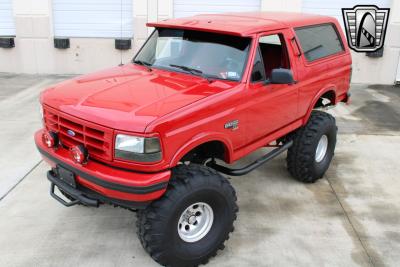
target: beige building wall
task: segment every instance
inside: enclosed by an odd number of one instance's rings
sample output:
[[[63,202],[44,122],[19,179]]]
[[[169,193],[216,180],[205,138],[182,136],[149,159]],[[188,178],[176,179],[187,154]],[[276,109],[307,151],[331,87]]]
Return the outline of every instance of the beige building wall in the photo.
[[[392,0],[392,6],[390,12],[390,16],[385,41],[384,50],[384,54],[382,58],[369,58],[363,53],[352,53],[353,59],[353,82],[363,83],[384,84],[391,84],[395,83],[396,73],[398,71],[398,66],[400,62],[400,1],[396,0]]]
[[[145,0],[133,1],[133,26],[134,36],[132,45],[132,49],[124,51],[115,49],[115,42],[114,38],[70,38],[70,49],[54,49],[52,11],[52,0],[13,0],[13,11],[15,19],[16,29],[15,47],[10,49],[0,49],[0,72],[61,74],[80,74],[98,70],[118,65],[121,61],[124,63],[129,62],[148,36],[148,31],[145,25],[149,18],[153,18],[157,19],[157,9],[154,5],[154,1],[157,5],[157,0]],[[168,13],[160,12],[164,16]]]
[[[278,1],[274,0],[262,0],[261,5],[261,10],[264,11],[276,11],[297,12],[301,12],[302,2],[302,0],[282,0]]]
[[[15,48],[9,49],[0,49],[0,72],[32,73],[71,74],[85,73],[117,65],[122,61],[124,63],[129,62],[136,52],[146,40],[152,29],[145,27],[146,22],[168,19],[173,17],[173,0],[133,0],[133,29],[134,35],[131,49],[125,51],[115,50],[113,38],[70,38],[70,48],[63,50],[54,48],[53,39],[52,4],[52,0],[13,0],[13,11],[15,19],[16,29]],[[400,1],[393,0],[383,58],[369,58],[363,53],[353,53],[353,82],[366,83],[393,84],[399,63],[400,49]],[[284,11],[301,12],[302,0],[262,0],[261,7],[263,11]]]

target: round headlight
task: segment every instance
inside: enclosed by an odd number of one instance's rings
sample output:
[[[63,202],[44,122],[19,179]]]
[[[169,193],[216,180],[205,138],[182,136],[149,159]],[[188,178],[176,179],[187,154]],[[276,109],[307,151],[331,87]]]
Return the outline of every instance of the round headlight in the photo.
[[[88,152],[86,148],[82,145],[78,145],[70,148],[70,154],[73,159],[76,163],[80,163],[81,164],[87,161],[88,156]]]
[[[42,142],[49,148],[50,148],[54,147],[58,145],[58,136],[55,132],[49,131],[44,131],[42,135]]]

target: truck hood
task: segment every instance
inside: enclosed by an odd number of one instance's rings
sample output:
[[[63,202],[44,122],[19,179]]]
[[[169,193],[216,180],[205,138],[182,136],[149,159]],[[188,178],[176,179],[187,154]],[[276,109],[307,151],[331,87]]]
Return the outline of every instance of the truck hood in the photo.
[[[146,126],[156,119],[176,110],[209,96],[234,87],[238,83],[218,80],[210,83],[203,78],[182,73],[172,72],[156,69],[149,71],[144,67],[131,64],[114,68],[99,72],[78,77],[61,83],[44,91],[41,96],[42,103],[73,116],[111,128],[124,131],[145,132]]]

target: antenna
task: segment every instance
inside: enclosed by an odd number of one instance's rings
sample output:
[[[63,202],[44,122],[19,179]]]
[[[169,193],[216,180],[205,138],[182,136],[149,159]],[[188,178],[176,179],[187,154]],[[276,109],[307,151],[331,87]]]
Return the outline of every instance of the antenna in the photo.
[[[120,37],[122,41],[123,35],[123,0],[120,0]],[[122,54],[122,50],[120,50],[120,62],[119,66],[122,66],[123,65]]]

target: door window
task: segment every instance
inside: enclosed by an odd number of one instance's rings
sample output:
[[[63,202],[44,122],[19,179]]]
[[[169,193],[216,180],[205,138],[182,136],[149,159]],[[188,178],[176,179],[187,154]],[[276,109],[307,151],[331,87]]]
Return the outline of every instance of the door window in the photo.
[[[255,79],[260,77],[260,73],[262,74],[261,77],[264,80],[269,79],[273,69],[280,68],[290,69],[290,66],[286,47],[284,41],[282,34],[274,34],[260,37],[257,51],[254,63],[252,75],[252,81],[255,82],[261,79]]]
[[[266,79],[265,75],[264,64],[262,59],[260,50],[258,49],[257,48],[256,55],[254,61],[252,74],[251,79],[252,83],[253,82],[265,81]]]

